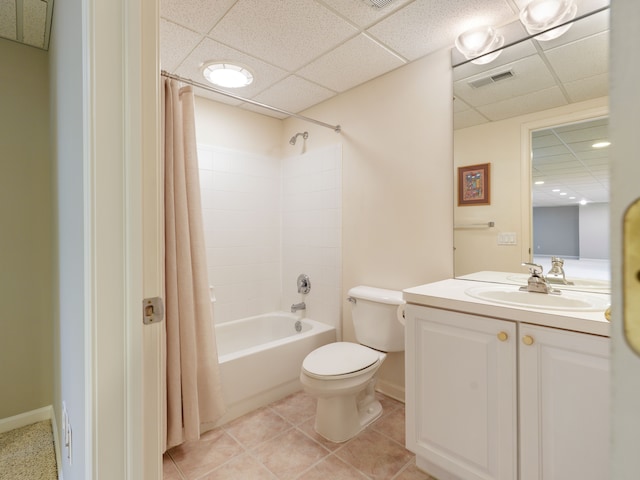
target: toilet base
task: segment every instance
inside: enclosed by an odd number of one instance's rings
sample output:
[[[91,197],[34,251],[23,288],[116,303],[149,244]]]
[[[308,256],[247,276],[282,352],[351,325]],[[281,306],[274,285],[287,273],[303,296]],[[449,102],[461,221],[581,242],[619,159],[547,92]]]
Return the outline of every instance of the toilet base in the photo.
[[[380,417],[382,413],[382,406],[375,396],[375,379],[371,379],[363,391],[356,394],[318,398],[316,417],[314,427],[316,432],[327,440],[336,443],[341,443],[351,439]]]

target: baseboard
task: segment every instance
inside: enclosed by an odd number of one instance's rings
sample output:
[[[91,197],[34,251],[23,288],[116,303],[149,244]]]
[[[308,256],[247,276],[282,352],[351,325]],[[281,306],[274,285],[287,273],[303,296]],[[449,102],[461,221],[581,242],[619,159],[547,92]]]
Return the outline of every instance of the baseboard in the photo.
[[[0,434],[12,430],[30,425],[41,421],[50,420],[51,422],[54,444],[58,473],[58,479],[63,480],[61,466],[61,456],[59,436],[55,414],[53,406],[49,405],[44,407],[0,420]]]
[[[405,404],[405,388],[395,384],[378,378],[376,382],[376,386],[375,389],[381,393]]]

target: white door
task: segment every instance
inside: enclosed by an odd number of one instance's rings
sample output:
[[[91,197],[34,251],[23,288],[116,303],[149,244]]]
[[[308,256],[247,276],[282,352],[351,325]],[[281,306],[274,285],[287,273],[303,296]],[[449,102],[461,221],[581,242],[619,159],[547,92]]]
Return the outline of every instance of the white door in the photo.
[[[439,478],[450,478],[449,474],[468,480],[513,480],[516,476],[517,443],[516,370],[516,324],[512,322],[412,305],[408,305],[407,337],[407,447],[416,453],[418,466]]]
[[[521,480],[565,480],[569,479],[592,480],[604,480],[609,478],[609,445],[610,405],[609,338],[536,326],[520,324],[520,356],[519,360]]]

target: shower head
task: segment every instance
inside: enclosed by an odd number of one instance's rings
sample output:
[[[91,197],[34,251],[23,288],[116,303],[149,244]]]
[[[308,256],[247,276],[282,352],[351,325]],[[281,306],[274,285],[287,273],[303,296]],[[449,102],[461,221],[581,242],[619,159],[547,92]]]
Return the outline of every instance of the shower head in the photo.
[[[302,133],[300,132],[296,133],[289,141],[289,142],[291,145],[295,145],[298,136],[302,136],[305,141],[308,137],[308,132],[306,131]]]

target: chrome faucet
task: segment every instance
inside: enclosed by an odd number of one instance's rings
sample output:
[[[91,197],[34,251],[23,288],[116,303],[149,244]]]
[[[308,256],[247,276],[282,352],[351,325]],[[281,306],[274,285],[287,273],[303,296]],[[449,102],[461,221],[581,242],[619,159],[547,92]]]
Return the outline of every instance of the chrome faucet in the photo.
[[[535,293],[556,294],[561,294],[560,290],[554,289],[548,282],[543,273],[543,267],[537,264],[525,262],[521,264],[528,267],[531,275],[528,279],[527,286],[520,287],[519,291],[523,291]]]
[[[554,283],[568,285],[573,285],[574,283],[566,280],[564,271],[563,267],[564,261],[562,258],[553,256],[551,259],[552,266],[548,273],[546,277],[549,283]]]
[[[300,310],[306,310],[306,306],[305,302],[299,302],[301,303],[293,304],[292,304],[291,308],[291,312],[294,313]]]

